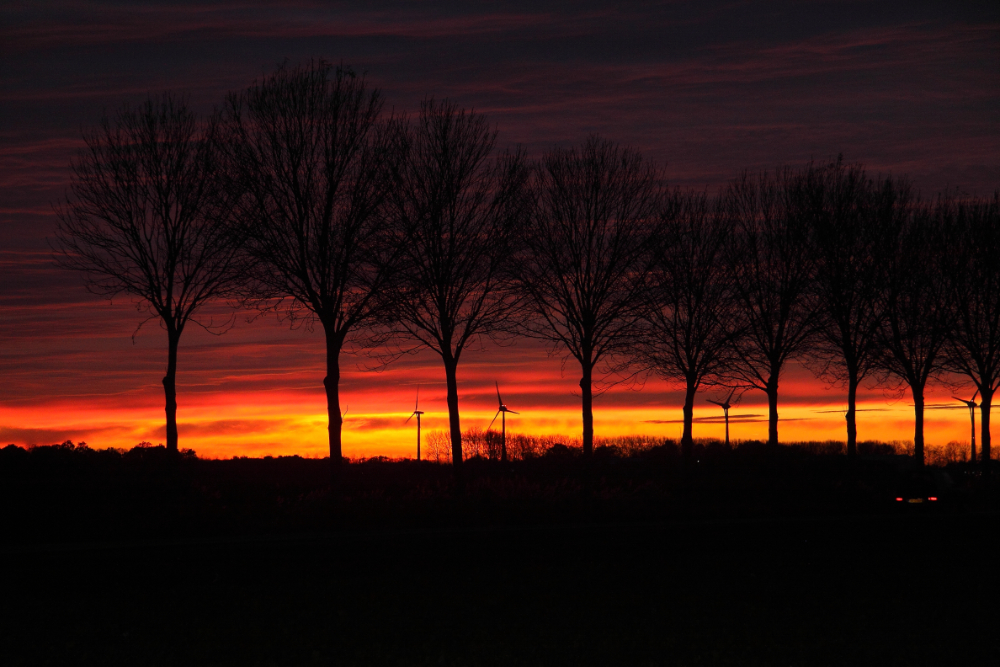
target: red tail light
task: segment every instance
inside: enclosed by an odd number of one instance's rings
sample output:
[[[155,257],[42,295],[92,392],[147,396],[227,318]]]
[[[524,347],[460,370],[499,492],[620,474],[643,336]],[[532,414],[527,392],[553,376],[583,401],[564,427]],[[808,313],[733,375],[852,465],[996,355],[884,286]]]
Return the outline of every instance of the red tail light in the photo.
[[[896,497],[895,500],[901,502],[903,501],[903,498],[901,497]]]
[[[939,499],[936,497],[929,497],[928,500],[931,501],[936,501]]]

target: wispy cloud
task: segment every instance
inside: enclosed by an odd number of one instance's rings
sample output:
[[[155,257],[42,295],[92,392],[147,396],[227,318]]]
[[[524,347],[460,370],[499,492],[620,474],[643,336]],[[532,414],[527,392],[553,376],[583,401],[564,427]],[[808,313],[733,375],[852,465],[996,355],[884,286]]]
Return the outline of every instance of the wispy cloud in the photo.
[[[54,442],[88,433],[123,446],[156,437],[162,417],[163,332],[151,321],[131,340],[142,315],[126,298],[110,304],[84,291],[80,276],[54,267],[47,244],[56,226],[52,204],[65,195],[71,157],[82,145],[81,133],[122,104],[168,89],[187,93],[198,110],[208,113],[228,91],[245,85],[280,62],[322,56],[363,69],[397,110],[413,111],[424,96],[449,97],[488,114],[506,142],[522,143],[532,156],[596,132],[636,147],[665,164],[672,183],[714,188],[741,171],[844,154],[882,173],[909,174],[927,194],[953,185],[984,194],[999,186],[1000,11],[895,0],[877,5],[812,2],[518,3],[434,5],[388,1],[374,7],[298,0],[290,3],[194,2],[9,3],[2,11],[4,68],[0,75],[4,99],[0,127],[0,368],[0,421],[23,441]],[[218,453],[298,451],[322,454],[325,439],[322,336],[266,318],[237,326],[220,339],[191,328],[181,342],[181,418],[199,448]],[[494,381],[499,381],[507,403],[523,412],[517,426],[546,432],[579,427],[579,370],[530,342],[510,348],[478,350],[465,357],[458,373],[465,425],[485,425],[495,410]],[[362,448],[413,440],[395,416],[411,409],[417,384],[428,411],[426,428],[447,428],[443,372],[438,357],[422,353],[375,375],[356,370],[365,360],[344,355],[343,385],[351,442]],[[616,388],[596,401],[600,427],[619,433],[651,428],[674,437],[681,399],[676,386],[650,381],[642,392]],[[816,417],[796,412],[843,402],[797,366],[783,380],[782,421]],[[843,419],[832,412],[802,425],[839,434]],[[697,412],[703,432],[721,432],[720,414]],[[762,397],[746,395],[746,415],[762,415]],[[761,416],[736,416],[749,434],[762,427]],[[883,420],[894,428],[909,429],[905,416]],[[86,432],[92,416],[113,425]]]

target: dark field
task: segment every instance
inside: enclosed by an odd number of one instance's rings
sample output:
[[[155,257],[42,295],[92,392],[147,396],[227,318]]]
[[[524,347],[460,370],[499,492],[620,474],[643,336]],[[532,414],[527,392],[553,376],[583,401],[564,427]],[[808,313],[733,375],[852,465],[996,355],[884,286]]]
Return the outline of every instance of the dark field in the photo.
[[[403,462],[350,464],[337,486],[328,486],[325,462],[296,459],[205,461],[189,458],[170,466],[155,449],[116,455],[52,448],[0,452],[3,504],[4,623],[0,626],[1,664],[242,665],[670,665],[674,664],[821,665],[1000,664],[997,500],[969,470],[950,468],[955,483],[935,505],[899,506],[890,496],[907,472],[896,459],[868,459],[852,474],[842,459],[786,448],[776,454],[749,447],[744,451],[701,451],[701,465],[686,473],[668,450],[628,459],[606,456],[589,465],[566,453],[510,464],[473,460],[463,497],[454,497],[447,467]]]

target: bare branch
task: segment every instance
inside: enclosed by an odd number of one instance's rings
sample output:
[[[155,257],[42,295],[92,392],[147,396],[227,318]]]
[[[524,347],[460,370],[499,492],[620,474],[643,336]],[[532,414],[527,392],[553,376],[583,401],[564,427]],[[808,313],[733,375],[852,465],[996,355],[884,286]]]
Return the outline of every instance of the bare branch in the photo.
[[[809,300],[813,269],[812,255],[809,251],[806,216],[795,194],[800,175],[787,168],[755,175],[745,173],[729,185],[722,198],[722,205],[731,230],[730,240],[726,247],[726,259],[735,306],[731,312],[732,352],[727,379],[734,385],[758,389],[767,393],[769,402],[769,445],[778,445],[777,412],[778,384],[781,371],[787,361],[806,352],[815,327],[815,310]]]
[[[535,316],[524,325],[527,334],[559,344],[582,365],[584,452],[590,454],[593,446],[593,373],[598,362],[607,361],[612,372],[633,344],[642,312],[643,285],[650,267],[650,249],[659,224],[659,208],[663,192],[659,171],[637,152],[592,136],[578,149],[549,151],[536,170],[534,184],[536,203],[532,223],[526,235],[526,255],[519,265],[520,286]]]
[[[399,120],[382,117],[383,98],[377,90],[368,91],[363,77],[344,67],[336,68],[321,60],[298,68],[280,67],[274,74],[240,92],[229,95],[220,123],[225,133],[226,171],[230,195],[237,204],[231,229],[251,261],[241,295],[244,304],[264,310],[281,308],[292,323],[319,321],[325,330],[327,350],[327,386],[331,460],[335,467],[341,462],[341,411],[339,405],[339,355],[347,341],[361,342],[385,305],[384,294],[395,266],[393,234],[386,207],[398,144]]]
[[[182,101],[168,94],[157,101],[150,99],[138,107],[123,106],[113,119],[105,117],[97,130],[85,136],[86,148],[73,160],[70,192],[58,210],[60,223],[53,246],[57,260],[64,267],[85,272],[89,290],[110,298],[123,293],[137,299],[140,308],[159,318],[168,334],[168,364],[164,384],[167,402],[167,447],[177,452],[175,382],[177,342],[189,320],[209,330],[215,329],[213,322],[196,319],[199,309],[210,301],[231,296],[236,279],[245,270],[222,220],[229,215],[219,176],[217,125],[201,123]]]
[[[529,201],[524,194],[528,171],[523,153],[516,151],[494,155],[496,133],[481,114],[460,109],[452,102],[427,100],[422,104],[420,116],[408,131],[408,157],[397,173],[395,207],[403,241],[392,322],[399,336],[436,351],[442,358],[446,370],[453,457],[457,475],[461,464],[461,434],[458,407],[456,371],[462,352],[482,336],[501,337],[512,330],[522,303],[511,276],[511,267],[527,215]]]

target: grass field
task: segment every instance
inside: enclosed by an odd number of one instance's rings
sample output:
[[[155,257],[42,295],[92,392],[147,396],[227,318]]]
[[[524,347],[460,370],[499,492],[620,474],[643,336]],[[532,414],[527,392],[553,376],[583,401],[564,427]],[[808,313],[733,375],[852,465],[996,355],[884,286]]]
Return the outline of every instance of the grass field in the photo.
[[[972,472],[954,463],[951,501],[934,507],[900,507],[888,497],[902,464],[898,458],[872,454],[852,473],[840,456],[790,448],[778,453],[700,448],[699,467],[685,472],[670,450],[654,448],[625,457],[607,451],[590,464],[565,451],[515,463],[471,460],[464,495],[454,496],[447,465],[376,461],[351,464],[335,487],[327,482],[325,461],[297,459],[205,461],[189,457],[170,467],[155,448],[115,455],[64,447],[0,452],[3,512],[4,622],[0,627],[0,663],[68,665],[901,665],[1000,664],[996,551],[1000,518],[995,497]]]

